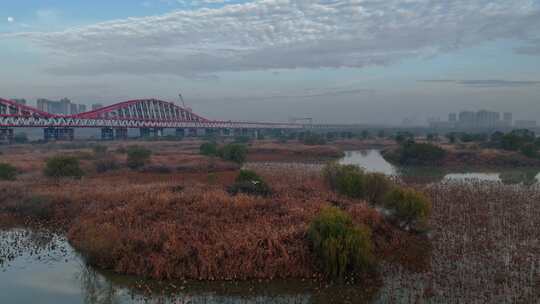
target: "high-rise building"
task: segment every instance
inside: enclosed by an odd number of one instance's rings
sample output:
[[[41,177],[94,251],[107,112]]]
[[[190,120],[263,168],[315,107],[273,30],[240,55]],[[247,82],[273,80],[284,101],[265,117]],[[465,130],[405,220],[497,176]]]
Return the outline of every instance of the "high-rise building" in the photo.
[[[463,111],[459,113],[459,122],[461,126],[472,127],[476,125],[476,113],[471,111]]]
[[[78,114],[79,112],[78,105],[76,104],[71,103],[70,106],[70,113],[68,114],[75,115],[73,114]]]
[[[505,124],[505,125],[510,126],[512,125],[513,121],[513,114],[509,112],[505,112],[503,115],[503,120]]]
[[[54,114],[61,115],[71,115],[80,113],[81,109],[80,105],[72,103],[69,99],[65,98],[58,101],[49,100],[47,99],[41,98],[37,100],[37,107],[39,110]]]
[[[104,107],[103,106],[103,105],[99,103],[95,103],[97,104],[92,104],[92,111],[97,110]]]
[[[455,122],[453,123],[457,122],[457,114],[455,113],[450,113],[448,117],[448,121],[451,122]]]
[[[22,105],[26,105],[27,103],[26,99],[21,99],[13,98],[12,100],[17,103]]]
[[[497,126],[500,125],[500,113],[485,110],[481,110],[476,113],[476,125],[477,127],[486,128],[492,128]]]
[[[87,111],[87,109],[86,105],[82,104],[80,104],[79,107],[79,113],[83,113]]]

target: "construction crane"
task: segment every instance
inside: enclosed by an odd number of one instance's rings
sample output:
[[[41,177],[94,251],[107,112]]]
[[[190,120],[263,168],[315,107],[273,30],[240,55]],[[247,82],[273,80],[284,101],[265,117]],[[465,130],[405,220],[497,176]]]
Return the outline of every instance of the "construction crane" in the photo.
[[[184,99],[181,93],[179,93],[179,98],[182,103],[182,107],[190,112],[192,112],[192,109],[188,107],[186,107]]]

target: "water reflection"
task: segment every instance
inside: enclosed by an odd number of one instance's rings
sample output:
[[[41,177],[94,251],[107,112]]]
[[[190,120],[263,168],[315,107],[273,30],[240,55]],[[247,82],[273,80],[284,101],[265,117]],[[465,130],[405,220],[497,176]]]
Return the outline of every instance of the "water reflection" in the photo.
[[[332,303],[373,303],[377,288],[367,289],[361,286],[341,286],[327,287],[308,281],[244,282],[212,282],[208,283],[190,282],[158,282],[100,271],[86,265],[82,259],[61,235],[45,231],[35,231],[20,229],[0,230],[0,271],[0,303],[45,303],[58,304],[71,303],[99,304],[148,303],[271,303],[275,304]]]
[[[362,151],[347,151],[344,156],[340,161],[341,164],[351,164],[358,165],[371,172],[378,172],[390,175],[399,176],[406,181],[427,182],[439,182],[445,180],[477,180],[501,182],[505,184],[517,184],[532,185],[540,182],[540,168],[527,168],[509,169],[505,168],[497,169],[487,169],[483,170],[478,168],[470,169],[466,168],[449,170],[438,167],[397,167],[392,165],[386,161],[378,150],[364,150]]]

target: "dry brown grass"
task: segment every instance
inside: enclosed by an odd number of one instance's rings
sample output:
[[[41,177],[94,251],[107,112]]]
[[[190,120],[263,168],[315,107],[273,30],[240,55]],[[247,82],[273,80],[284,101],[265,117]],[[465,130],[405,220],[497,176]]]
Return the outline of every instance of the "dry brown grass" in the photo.
[[[248,161],[287,161],[310,160],[317,160],[342,157],[343,153],[339,148],[330,145],[314,146],[305,145],[298,142],[279,143],[269,142],[256,142],[249,147]]]
[[[375,237],[376,247],[381,257],[390,255],[394,229],[385,222],[378,212],[361,202],[341,198],[327,190],[319,174],[314,172],[291,170],[287,172],[270,170],[260,172],[277,194],[268,198],[240,195],[231,197],[224,188],[232,183],[237,173],[233,171],[217,173],[210,184],[207,174],[151,174],[126,171],[115,172],[93,177],[87,177],[80,181],[65,181],[61,186],[51,183],[21,181],[0,186],[10,188],[4,198],[0,197],[0,206],[5,206],[7,201],[15,203],[28,195],[48,197],[49,222],[56,227],[64,227],[72,244],[95,265],[122,273],[141,275],[160,279],[181,278],[209,280],[267,279],[282,278],[322,278],[313,261],[306,237],[307,227],[314,216],[323,206],[338,205],[350,212],[356,222],[369,224],[378,233]],[[33,189],[30,194],[23,189]],[[6,211],[0,208],[0,214]]]

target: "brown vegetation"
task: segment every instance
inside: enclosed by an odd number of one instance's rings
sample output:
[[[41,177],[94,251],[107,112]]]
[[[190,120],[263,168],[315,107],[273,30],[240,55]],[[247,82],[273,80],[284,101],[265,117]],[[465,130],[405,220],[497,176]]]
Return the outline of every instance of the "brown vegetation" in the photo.
[[[167,174],[121,169],[85,175],[82,180],[63,180],[61,185],[45,179],[26,178],[18,181],[1,184],[0,214],[29,221],[45,221],[51,226],[64,228],[70,241],[92,264],[121,273],[141,275],[160,279],[183,278],[210,280],[225,279],[322,278],[312,255],[306,235],[309,224],[322,207],[337,205],[351,214],[354,223],[372,227],[375,251],[380,258],[396,251],[391,242],[396,229],[384,221],[380,213],[362,202],[340,198],[326,188],[319,172],[291,170],[287,172],[271,170],[258,172],[274,191],[270,197],[249,196],[242,194],[232,196],[225,190],[235,181],[238,171],[181,173],[177,171]],[[161,151],[152,157],[152,165],[179,159],[174,154]],[[123,155],[113,155],[121,164]],[[93,160],[82,160],[82,164],[91,164]],[[184,158],[201,157],[185,155]]]
[[[249,147],[248,161],[298,161],[315,160],[313,161],[328,159],[343,157],[343,153],[339,148],[328,145],[316,145],[312,146],[303,144],[298,142],[282,143],[260,142],[262,143],[256,143]]]

